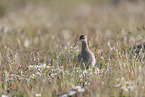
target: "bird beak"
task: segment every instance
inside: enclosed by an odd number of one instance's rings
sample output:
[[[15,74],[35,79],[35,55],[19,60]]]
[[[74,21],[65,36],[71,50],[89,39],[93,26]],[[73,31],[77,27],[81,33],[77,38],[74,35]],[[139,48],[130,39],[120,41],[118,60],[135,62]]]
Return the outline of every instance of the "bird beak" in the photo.
[[[80,39],[75,43],[74,48],[76,45],[80,40]]]

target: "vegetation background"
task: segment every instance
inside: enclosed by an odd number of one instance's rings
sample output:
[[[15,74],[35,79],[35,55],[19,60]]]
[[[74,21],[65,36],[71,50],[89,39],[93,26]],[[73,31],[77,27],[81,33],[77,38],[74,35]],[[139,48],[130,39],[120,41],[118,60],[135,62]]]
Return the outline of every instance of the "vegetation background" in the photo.
[[[145,42],[145,1],[143,0],[0,0],[0,95],[3,95],[11,97],[32,97],[36,96],[49,97],[60,96],[64,97],[68,95],[70,96],[97,97],[145,97],[145,72],[144,50],[140,51],[138,55],[134,54],[132,48],[138,44]],[[81,34],[85,34],[88,38],[89,47],[95,55],[96,59],[96,65],[93,69],[81,71],[75,60],[80,52],[81,46],[79,43],[77,48],[73,48],[74,43],[78,40]]]

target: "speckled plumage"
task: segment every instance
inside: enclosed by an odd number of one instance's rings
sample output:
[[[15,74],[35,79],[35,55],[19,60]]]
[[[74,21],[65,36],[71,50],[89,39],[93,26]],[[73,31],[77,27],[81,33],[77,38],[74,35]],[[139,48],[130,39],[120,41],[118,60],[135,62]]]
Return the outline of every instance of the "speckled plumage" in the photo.
[[[76,45],[80,40],[82,43],[82,48],[81,52],[78,57],[78,61],[77,61],[80,65],[81,63],[81,67],[82,69],[86,68],[86,69],[90,68],[94,66],[96,62],[94,54],[92,53],[88,46],[87,39],[88,38],[84,35],[81,35],[79,40],[74,44]]]

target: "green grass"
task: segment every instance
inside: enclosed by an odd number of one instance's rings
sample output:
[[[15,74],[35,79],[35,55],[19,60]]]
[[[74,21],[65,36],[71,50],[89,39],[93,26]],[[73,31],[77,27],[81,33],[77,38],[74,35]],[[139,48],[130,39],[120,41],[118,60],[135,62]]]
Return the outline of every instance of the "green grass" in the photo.
[[[16,0],[12,2],[8,0],[3,0],[0,6],[0,16],[0,95],[7,95],[10,97],[35,97],[37,94],[43,97],[54,97],[69,94],[73,90],[78,92],[73,96],[84,97],[141,97],[145,96],[145,86],[144,88],[145,80],[144,52],[140,52],[138,56],[131,53],[133,49],[129,49],[138,44],[145,42],[145,15],[144,11],[145,7],[145,2],[141,1],[135,2],[122,2],[118,5],[114,5],[111,0],[95,0],[97,1],[90,0],[90,3],[86,0],[75,0],[71,1],[65,0],[60,1],[58,0],[44,0],[42,3],[42,0],[24,0],[20,1]],[[96,59],[96,66],[92,69],[82,71],[76,61],[81,49],[81,42],[75,49],[73,46],[81,34],[85,34],[88,38],[89,47],[95,55]],[[82,88],[76,90],[76,86]]]

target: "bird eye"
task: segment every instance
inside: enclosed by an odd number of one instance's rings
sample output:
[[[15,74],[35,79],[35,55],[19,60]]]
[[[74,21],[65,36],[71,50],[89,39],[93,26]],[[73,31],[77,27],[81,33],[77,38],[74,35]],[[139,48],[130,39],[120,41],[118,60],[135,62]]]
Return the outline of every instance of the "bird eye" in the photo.
[[[80,38],[81,39],[85,39],[85,35],[81,35]]]

